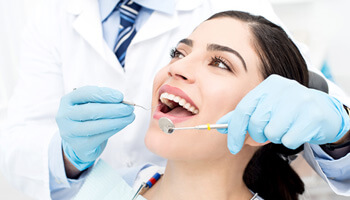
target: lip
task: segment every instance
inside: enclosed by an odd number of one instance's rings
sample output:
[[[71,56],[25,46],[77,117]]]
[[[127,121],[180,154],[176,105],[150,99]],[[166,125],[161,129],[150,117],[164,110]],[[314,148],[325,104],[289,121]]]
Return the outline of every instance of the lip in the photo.
[[[198,109],[197,107],[192,100],[185,92],[180,89],[176,87],[172,86],[166,84],[166,85],[161,86],[158,93],[158,100],[160,96],[160,95],[165,92],[181,97],[197,109]],[[162,117],[166,117],[170,119],[173,123],[177,123],[185,121],[191,118],[196,115],[194,115],[185,117],[177,117],[170,115],[161,112],[160,109],[161,106],[158,106],[161,104],[160,101],[154,113],[153,118],[158,120]]]

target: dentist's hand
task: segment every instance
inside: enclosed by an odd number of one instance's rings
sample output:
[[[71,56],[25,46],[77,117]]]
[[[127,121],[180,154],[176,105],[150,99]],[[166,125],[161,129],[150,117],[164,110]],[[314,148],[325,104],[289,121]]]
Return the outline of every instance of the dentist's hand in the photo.
[[[228,133],[228,147],[231,153],[235,154],[239,152],[243,145],[247,131],[256,142],[263,143],[268,140],[273,143],[282,144],[291,149],[295,149],[305,143],[322,144],[334,142],[340,139],[349,129],[350,125],[348,115],[340,102],[327,94],[316,90],[307,88],[295,81],[287,79],[277,75],[271,75],[265,80],[250,92],[240,101],[235,110],[222,117],[217,123],[221,124],[228,123],[229,125],[227,129],[220,129],[219,132],[224,133]]]
[[[62,140],[62,147],[65,155],[68,159],[78,170],[82,171],[90,167],[103,151],[109,138],[134,121],[135,117],[132,106],[121,103],[123,99],[123,95],[118,91],[113,89],[93,86],[86,86],[75,90],[68,94],[62,97],[59,109],[56,118]]]

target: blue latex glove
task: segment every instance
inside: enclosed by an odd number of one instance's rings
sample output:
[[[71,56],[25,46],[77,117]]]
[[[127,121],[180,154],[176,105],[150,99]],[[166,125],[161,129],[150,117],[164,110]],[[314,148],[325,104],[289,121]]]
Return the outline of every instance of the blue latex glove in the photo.
[[[276,75],[271,75],[265,80],[250,92],[240,101],[235,110],[222,117],[217,123],[222,124],[227,123],[229,128],[217,130],[222,133],[228,133],[228,147],[231,153],[235,154],[239,152],[243,145],[247,131],[256,142],[263,143],[268,140],[273,143],[282,144],[291,149],[295,149],[305,143],[322,144],[334,142],[340,139],[350,128],[349,118],[342,104],[336,99],[323,92],[307,88],[295,81]]]
[[[90,167],[103,151],[109,138],[116,133],[134,121],[135,117],[134,112],[134,107],[121,103],[123,99],[123,95],[118,91],[113,89],[93,86],[86,86],[75,90],[68,94],[62,97],[59,109],[56,118],[62,140],[62,147],[66,156],[69,160],[78,170],[82,171]]]

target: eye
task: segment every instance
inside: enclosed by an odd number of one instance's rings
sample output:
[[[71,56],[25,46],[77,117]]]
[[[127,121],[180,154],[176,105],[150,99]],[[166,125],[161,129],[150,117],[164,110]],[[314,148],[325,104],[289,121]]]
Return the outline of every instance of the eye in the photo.
[[[216,56],[213,57],[212,56],[209,64],[209,65],[217,67],[223,69],[227,70],[232,72],[231,68],[228,65],[224,58]]]
[[[173,60],[175,58],[179,58],[180,59],[185,57],[183,53],[180,52],[177,48],[173,48],[170,53],[170,56]]]

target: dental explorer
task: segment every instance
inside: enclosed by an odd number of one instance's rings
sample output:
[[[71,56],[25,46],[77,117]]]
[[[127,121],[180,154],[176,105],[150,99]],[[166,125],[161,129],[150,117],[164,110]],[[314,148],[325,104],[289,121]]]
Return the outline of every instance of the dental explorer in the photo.
[[[145,110],[150,110],[153,108],[146,108],[140,105],[136,104],[132,102],[123,100],[122,103],[133,106],[139,107]]]
[[[182,127],[176,128],[171,120],[165,117],[163,117],[159,119],[159,126],[163,132],[168,133],[166,134],[171,134],[176,130],[188,130],[192,129],[203,130],[220,129],[223,129],[228,127],[228,124],[209,124],[201,125],[190,127]]]
[[[140,105],[136,104],[132,102],[123,100],[121,103],[122,103],[133,106],[136,107],[134,106],[139,107],[145,110],[150,110],[153,108],[146,108]],[[73,88],[73,90],[76,90],[78,88]]]

